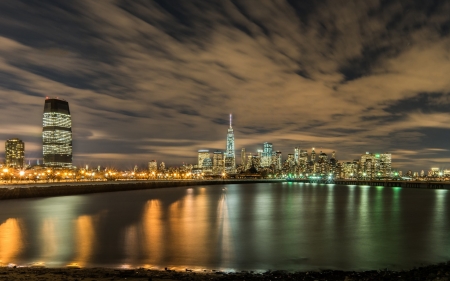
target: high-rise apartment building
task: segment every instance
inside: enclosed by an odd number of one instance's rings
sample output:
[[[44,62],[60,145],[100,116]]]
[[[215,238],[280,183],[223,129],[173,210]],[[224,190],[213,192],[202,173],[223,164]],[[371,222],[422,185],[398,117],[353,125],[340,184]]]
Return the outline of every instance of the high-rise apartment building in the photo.
[[[228,130],[227,137],[227,141],[225,157],[225,171],[228,173],[235,173],[236,171],[235,151],[234,132],[232,126],[232,116],[230,113],[230,126]]]
[[[5,142],[5,163],[7,167],[11,167],[20,169],[24,167],[24,156],[25,146],[23,141],[17,138],[12,138],[14,139],[10,139]]]
[[[56,98],[46,98],[45,103],[43,117],[43,163],[45,166],[56,167],[72,167],[72,125],[69,105],[67,101]]]
[[[198,168],[203,168],[203,167],[205,160],[210,158],[209,150],[198,150]]]

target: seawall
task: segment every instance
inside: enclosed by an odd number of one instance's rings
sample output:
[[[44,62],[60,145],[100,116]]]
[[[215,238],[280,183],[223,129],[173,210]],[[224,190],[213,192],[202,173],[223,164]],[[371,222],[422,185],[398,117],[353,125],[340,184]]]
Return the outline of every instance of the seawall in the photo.
[[[97,193],[150,189],[176,187],[184,187],[206,185],[233,184],[264,183],[282,182],[279,180],[178,180],[170,181],[172,180],[163,181],[160,180],[156,181],[137,181],[129,182],[125,181],[117,182],[104,182],[60,183],[56,183],[17,185],[10,185],[3,187],[0,184],[0,200],[17,199],[28,198],[45,197],[64,196]]]

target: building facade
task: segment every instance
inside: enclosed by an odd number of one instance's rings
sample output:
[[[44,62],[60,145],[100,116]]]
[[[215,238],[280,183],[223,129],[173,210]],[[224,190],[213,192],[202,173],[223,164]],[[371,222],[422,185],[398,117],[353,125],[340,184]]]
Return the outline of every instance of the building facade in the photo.
[[[24,166],[24,156],[25,146],[23,141],[17,138],[12,138],[14,139],[10,139],[5,142],[5,163],[7,167],[17,168],[18,169],[22,169]]]
[[[68,101],[55,98],[47,98],[45,101],[43,117],[43,165],[51,167],[72,167],[72,124]]]
[[[210,155],[209,150],[198,150],[198,168],[203,168],[204,163],[205,159],[209,159],[210,157]]]
[[[272,153],[273,147],[272,143],[265,142],[263,146],[263,150],[261,154],[261,166],[264,167],[268,167],[271,165],[272,159]]]
[[[213,154],[213,161],[212,172],[217,175],[222,174],[224,171],[224,156],[223,152],[217,151],[216,150]]]
[[[235,147],[234,132],[232,126],[232,116],[230,113],[230,126],[228,130],[227,136],[227,140],[225,156],[225,172],[230,173],[235,173],[236,171],[235,151]]]

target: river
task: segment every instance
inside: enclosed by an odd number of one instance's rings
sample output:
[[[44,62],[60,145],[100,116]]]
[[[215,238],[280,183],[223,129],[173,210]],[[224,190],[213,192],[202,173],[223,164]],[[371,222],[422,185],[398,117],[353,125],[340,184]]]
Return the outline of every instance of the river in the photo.
[[[430,190],[383,187],[328,185],[297,183],[261,183],[169,188],[46,198],[0,201],[0,263],[24,265],[42,261],[49,267],[57,267],[76,262],[82,266],[171,268],[183,270],[189,268],[197,270],[208,269],[231,271],[250,270],[259,271],[280,269],[289,271],[327,269],[354,270],[383,269],[403,269],[450,260],[450,193],[446,190]]]

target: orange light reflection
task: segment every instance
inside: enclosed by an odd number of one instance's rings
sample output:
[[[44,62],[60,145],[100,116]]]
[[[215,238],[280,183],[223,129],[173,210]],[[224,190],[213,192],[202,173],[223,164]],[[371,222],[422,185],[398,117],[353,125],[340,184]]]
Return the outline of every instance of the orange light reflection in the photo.
[[[16,219],[10,218],[5,222],[0,225],[0,265],[6,264],[14,261],[14,260],[20,252],[23,246],[22,237],[22,232],[20,226],[20,222]]]
[[[77,255],[74,261],[81,266],[85,266],[88,262],[92,252],[94,235],[94,229],[92,216],[83,215],[79,217],[76,221],[76,237],[77,251]]]

